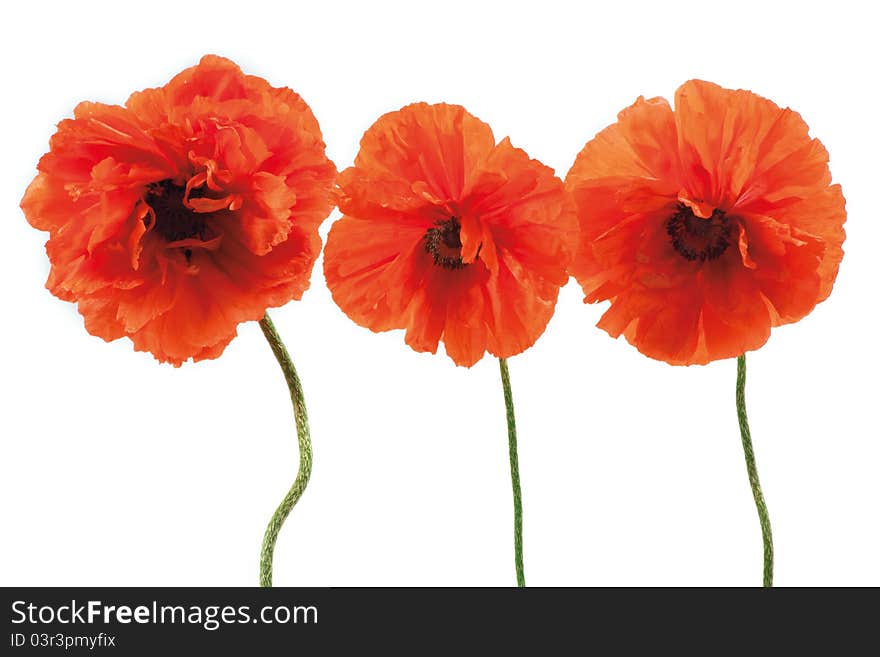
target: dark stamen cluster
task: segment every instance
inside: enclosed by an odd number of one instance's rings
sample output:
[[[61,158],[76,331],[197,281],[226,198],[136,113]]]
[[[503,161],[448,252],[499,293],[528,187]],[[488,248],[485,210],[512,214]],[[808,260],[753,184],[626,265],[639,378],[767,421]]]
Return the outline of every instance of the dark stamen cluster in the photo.
[[[458,217],[453,217],[445,221],[438,222],[435,226],[427,230],[424,237],[425,251],[432,255],[435,265],[452,270],[460,269],[466,266],[463,262],[461,256],[461,249],[462,245],[460,234],[461,227]]]
[[[207,223],[210,213],[196,213],[184,204],[185,188],[178,186],[170,179],[154,183],[149,186],[147,201],[152,208],[155,215],[155,224],[154,231],[167,241],[172,242],[197,237],[203,241],[207,240],[209,231]],[[150,220],[145,218],[145,224]]]
[[[722,210],[715,209],[710,218],[704,219],[695,215],[689,206],[679,203],[675,213],[667,222],[666,231],[675,250],[687,260],[704,262],[713,260],[721,256],[731,244],[731,238],[733,227],[732,223]]]

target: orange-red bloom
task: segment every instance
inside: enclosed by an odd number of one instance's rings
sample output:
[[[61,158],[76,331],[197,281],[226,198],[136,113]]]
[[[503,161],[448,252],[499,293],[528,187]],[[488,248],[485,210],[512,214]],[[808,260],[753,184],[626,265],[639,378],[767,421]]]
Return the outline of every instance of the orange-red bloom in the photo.
[[[316,228],[332,209],[335,166],[326,156],[319,126],[305,102],[289,88],[274,88],[261,78],[244,75],[234,62],[208,55],[199,64],[180,73],[165,86],[132,94],[124,107],[85,102],[76,106],[74,119],[62,121],[38,167],[39,172],[24,196],[22,207],[31,225],[51,234],[46,246],[52,267],[46,287],[59,298],[77,303],[88,331],[108,341],[128,335],[137,350],[151,351],[157,359],[179,365],[191,356],[194,360],[217,357],[235,335],[238,322],[261,319],[267,307],[281,305],[304,294],[321,244]]]
[[[674,112],[663,98],[640,99],[620,113],[618,122],[603,130],[580,152],[565,182],[577,205],[582,237],[571,270],[584,289],[587,303],[610,299],[611,305],[598,324],[614,338],[622,334],[645,355],[674,364],[704,364],[712,360],[736,356],[765,344],[772,326],[798,321],[829,295],[843,254],[845,205],[840,186],[831,184],[827,153],[798,114],[750,92],[728,90],[707,82],[691,81],[677,89]]]
[[[504,358],[528,349],[543,332],[553,312],[575,244],[576,222],[561,183],[551,170],[505,140],[496,145],[491,128],[456,105],[415,104],[382,116],[365,134],[354,166],[340,174],[342,218],[332,225],[325,250],[324,274],[335,301],[354,322],[376,331],[406,328],[406,343],[418,351],[435,352],[441,339],[447,353],[458,365],[471,366],[487,352]]]

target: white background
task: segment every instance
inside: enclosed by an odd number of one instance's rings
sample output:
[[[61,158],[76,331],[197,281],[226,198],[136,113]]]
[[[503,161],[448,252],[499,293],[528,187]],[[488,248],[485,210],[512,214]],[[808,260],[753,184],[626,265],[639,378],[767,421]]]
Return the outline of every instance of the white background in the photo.
[[[752,90],[799,111],[831,153],[833,175],[843,186],[849,214],[845,257],[832,297],[797,325],[776,329],[766,347],[749,356],[748,408],[758,463],[773,523],[778,585],[880,585],[880,443],[878,439],[878,118],[876,17],[868,15],[870,3],[610,3],[590,8],[586,2],[213,3],[11,3],[4,14],[2,139],[0,394],[0,585],[255,585],[263,527],[297,471],[293,418],[282,376],[256,324],[245,325],[221,359],[175,369],[134,350],[126,339],[109,344],[87,334],[74,307],[46,292],[45,235],[29,227],[17,205],[55,126],[82,99],[122,104],[131,91],[161,84],[208,52],[222,54],[277,86],[290,85],[308,101],[321,123],[330,156],[342,170],[352,163],[361,133],[381,114],[416,100],[458,102],[564,177],[581,146],[639,95],[668,97],[691,76]],[[563,290],[550,327],[534,348],[510,361],[520,434],[527,581],[531,585],[758,585],[761,573],[761,535],[746,476],[734,407],[735,360],[681,369],[653,361],[594,327],[605,306],[585,306],[573,281]],[[444,355],[417,354],[404,345],[402,333],[374,334],[351,323],[329,299],[319,263],[306,297],[272,313],[303,378],[311,419],[316,461],[311,486],[282,531],[275,556],[278,585],[513,585],[512,518],[504,411],[496,361],[488,357],[469,370],[457,367]]]

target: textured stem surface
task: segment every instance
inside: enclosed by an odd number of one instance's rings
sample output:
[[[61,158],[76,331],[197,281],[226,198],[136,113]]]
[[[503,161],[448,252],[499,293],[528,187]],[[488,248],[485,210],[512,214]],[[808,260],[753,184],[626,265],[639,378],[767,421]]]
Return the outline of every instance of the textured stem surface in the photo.
[[[762,534],[764,554],[763,573],[763,587],[772,587],[773,573],[773,549],[772,534],[769,515],[760,484],[749,428],[745,400],[746,363],[745,355],[740,355],[737,362],[736,403],[737,412],[749,481],[758,513]]]
[[[268,314],[266,314],[259,324],[280,366],[289,389],[294,412],[300,457],[298,473],[292,486],[276,510],[265,531],[260,558],[260,587],[272,587],[273,553],[280,529],[293,508],[301,497],[307,485],[312,470],[312,453],[307,414],[302,387],[293,363]]]
[[[525,587],[525,580],[523,560],[522,521],[522,506],[517,447],[517,440],[514,407],[506,358],[499,358],[501,378],[506,409],[506,415],[508,430],[510,467],[514,509],[514,540],[515,562],[517,581],[518,587]]]

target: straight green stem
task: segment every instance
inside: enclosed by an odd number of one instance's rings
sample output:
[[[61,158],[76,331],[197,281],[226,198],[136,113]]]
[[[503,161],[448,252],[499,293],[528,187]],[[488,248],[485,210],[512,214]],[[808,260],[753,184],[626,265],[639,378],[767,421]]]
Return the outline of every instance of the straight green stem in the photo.
[[[763,568],[763,587],[772,587],[773,575],[773,546],[771,526],[769,515],[760,484],[750,432],[746,410],[745,397],[746,365],[745,354],[739,356],[737,362],[736,407],[749,481],[759,518],[762,534],[764,555]]]
[[[513,495],[514,515],[514,542],[515,564],[517,583],[519,587],[525,587],[525,580],[523,558],[522,523],[522,505],[517,448],[517,440],[514,407],[506,358],[499,358],[501,378],[506,410],[506,415],[508,430],[510,469]]]
[[[270,317],[267,313],[259,324],[280,366],[289,389],[294,412],[300,457],[298,471],[294,483],[275,511],[265,531],[260,558],[260,572],[259,579],[261,587],[272,587],[273,557],[276,542],[283,523],[299,500],[307,486],[312,467],[312,452],[307,413],[301,384],[293,363]]]

